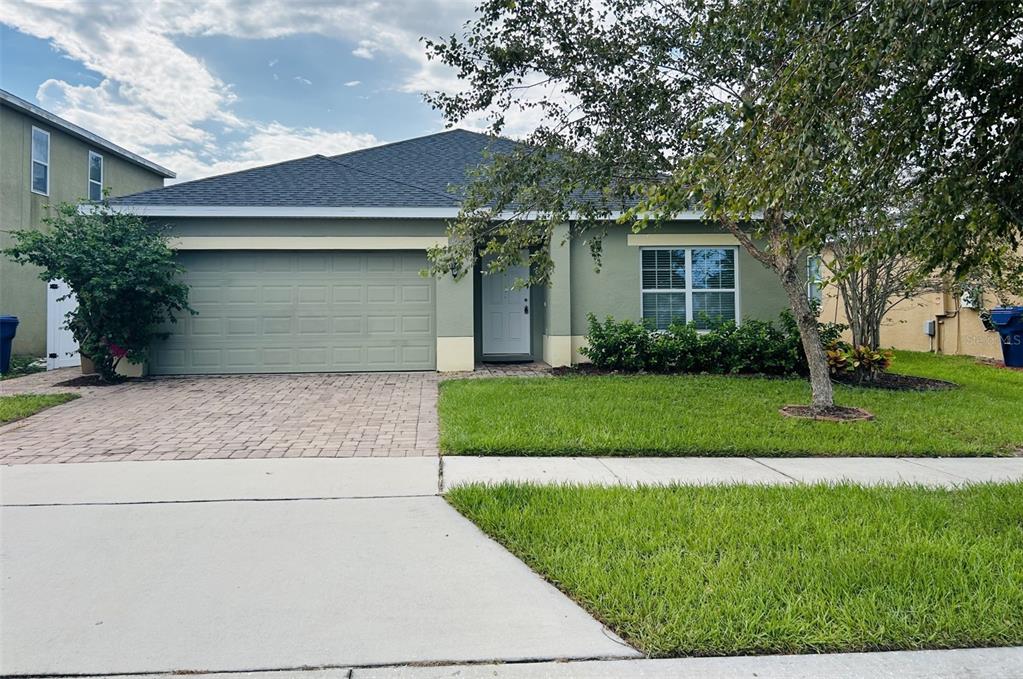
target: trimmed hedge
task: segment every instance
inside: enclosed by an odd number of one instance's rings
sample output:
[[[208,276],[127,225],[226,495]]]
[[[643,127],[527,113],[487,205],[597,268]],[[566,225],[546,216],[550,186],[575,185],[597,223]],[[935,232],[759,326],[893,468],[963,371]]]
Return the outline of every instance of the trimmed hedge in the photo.
[[[580,350],[598,369],[631,372],[738,374],[757,374],[783,376],[808,374],[807,364],[795,320],[789,311],[783,311],[777,323],[750,319],[739,325],[732,322],[720,323],[707,332],[700,332],[694,324],[677,323],[662,331],[654,330],[645,325],[631,321],[616,321],[610,316],[603,323],[589,313],[588,346]],[[829,323],[820,326],[823,343],[827,346],[838,340],[843,326]]]

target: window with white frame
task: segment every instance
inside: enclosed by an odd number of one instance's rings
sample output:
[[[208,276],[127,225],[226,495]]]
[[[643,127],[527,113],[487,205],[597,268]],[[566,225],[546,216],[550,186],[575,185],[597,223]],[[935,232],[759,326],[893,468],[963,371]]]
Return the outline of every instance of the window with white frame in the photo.
[[[89,200],[103,200],[103,156],[95,151],[89,151]]]
[[[687,248],[644,248],[641,253],[642,318],[658,329],[666,329],[672,322],[692,322],[700,329],[707,329],[722,322],[738,321],[736,261],[737,252],[735,247],[691,247]]]
[[[89,154],[88,173],[88,190],[89,200],[94,201],[100,201],[103,197],[103,156],[90,150]]]
[[[812,302],[821,303],[823,299],[823,285],[822,260],[819,255],[812,255],[807,258],[806,280],[807,280],[807,299]]]
[[[34,126],[31,131],[31,191],[43,195],[49,195],[50,137],[49,133]]]

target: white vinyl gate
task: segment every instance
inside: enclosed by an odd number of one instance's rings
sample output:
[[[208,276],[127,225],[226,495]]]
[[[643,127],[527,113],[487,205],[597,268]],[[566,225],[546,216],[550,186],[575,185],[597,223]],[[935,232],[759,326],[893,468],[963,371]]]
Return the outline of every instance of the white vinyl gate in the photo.
[[[80,356],[78,352],[78,346],[71,332],[66,325],[66,314],[77,307],[77,301],[70,289],[63,281],[55,280],[48,283],[47,298],[47,370],[68,367],[80,366]]]

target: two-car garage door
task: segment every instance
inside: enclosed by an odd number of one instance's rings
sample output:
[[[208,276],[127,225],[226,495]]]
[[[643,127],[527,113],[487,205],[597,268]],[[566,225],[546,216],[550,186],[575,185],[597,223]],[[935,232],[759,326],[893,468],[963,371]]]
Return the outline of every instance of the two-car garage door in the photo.
[[[341,371],[431,370],[436,366],[435,282],[418,274],[427,265],[423,252],[281,251],[182,252],[178,257],[186,270],[184,279],[190,287],[190,303],[199,314],[181,316],[178,323],[170,326],[171,338],[156,341],[150,365],[152,374],[251,373]]]

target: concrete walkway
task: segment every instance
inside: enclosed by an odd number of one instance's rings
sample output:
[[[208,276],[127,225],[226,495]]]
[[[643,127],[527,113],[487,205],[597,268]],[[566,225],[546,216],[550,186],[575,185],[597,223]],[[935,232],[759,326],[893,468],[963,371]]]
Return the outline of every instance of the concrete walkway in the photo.
[[[355,667],[321,670],[203,674],[194,675],[194,679],[823,679],[1019,679],[1023,665],[1023,648],[1008,648],[814,655],[620,660],[432,666]],[[121,676],[115,679],[181,679],[179,674]]]
[[[449,457],[377,458],[162,461],[158,462],[113,462],[102,464],[26,465],[0,466],[0,496],[5,506],[223,501],[411,497],[432,496],[462,484],[513,482],[613,485],[719,484],[724,483],[791,484],[799,482],[852,482],[866,485],[904,483],[951,487],[969,483],[1023,481],[1023,458],[589,458],[567,457]]]
[[[908,483],[949,487],[970,483],[997,481],[1023,481],[1023,458],[597,458],[575,457],[482,457],[445,456],[442,461],[443,488],[448,489],[461,484],[476,483],[525,482],[547,484],[561,483],[607,485],[638,485],[747,483],[772,484],[853,482],[866,485]]]
[[[465,666],[459,667],[354,669],[348,679],[823,679],[964,679],[1019,679],[1023,674],[1023,648],[994,649],[783,656],[602,661]]]
[[[0,468],[2,542],[0,558],[0,675],[116,674],[166,672],[230,672],[300,668],[637,657],[637,653],[451,508],[437,493],[437,459],[146,462],[69,465],[19,465]]]
[[[0,466],[0,675],[140,674],[181,672],[238,673],[318,667],[322,672],[253,675],[251,679],[460,678],[761,677],[1020,677],[1021,649],[910,654],[629,661],[640,655],[449,507],[438,491],[466,482],[508,480],[616,484],[644,482],[763,482],[855,478],[866,483],[912,481],[942,485],[1023,478],[1023,460],[839,460],[482,458],[220,460]]]

